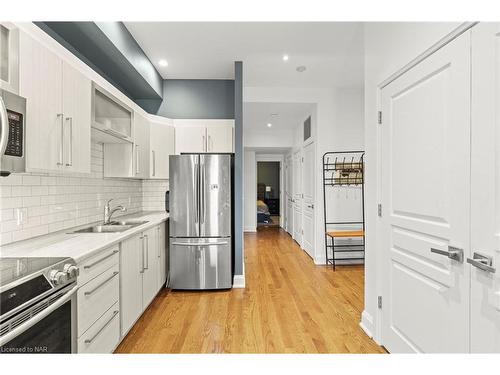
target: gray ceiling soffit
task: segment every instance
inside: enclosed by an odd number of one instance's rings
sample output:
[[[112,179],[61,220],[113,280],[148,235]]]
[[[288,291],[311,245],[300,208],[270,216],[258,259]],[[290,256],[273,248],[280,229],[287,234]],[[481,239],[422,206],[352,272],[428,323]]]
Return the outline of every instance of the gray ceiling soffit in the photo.
[[[39,27],[110,82],[131,99],[162,99],[162,80],[154,67],[121,22],[115,22],[111,24],[121,24],[123,28],[118,25],[100,28],[95,22],[34,22]],[[143,76],[149,63],[154,72],[149,69],[148,77]]]

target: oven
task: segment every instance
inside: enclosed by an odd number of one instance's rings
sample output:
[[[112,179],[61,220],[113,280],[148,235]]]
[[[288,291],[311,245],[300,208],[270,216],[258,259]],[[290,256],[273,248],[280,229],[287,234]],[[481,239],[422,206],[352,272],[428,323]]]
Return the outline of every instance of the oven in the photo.
[[[22,97],[5,90],[0,90],[0,176],[7,176],[13,173],[18,173],[25,172],[26,167],[25,148],[26,127],[25,123],[26,119],[26,99]]]
[[[15,353],[76,353],[76,299],[78,270],[74,264],[66,260],[42,271],[22,277],[6,285],[0,285],[0,354]],[[8,262],[18,268],[22,267],[26,268],[26,263],[16,260]],[[7,273],[11,268],[5,267],[1,269],[1,258],[0,261],[0,272]]]

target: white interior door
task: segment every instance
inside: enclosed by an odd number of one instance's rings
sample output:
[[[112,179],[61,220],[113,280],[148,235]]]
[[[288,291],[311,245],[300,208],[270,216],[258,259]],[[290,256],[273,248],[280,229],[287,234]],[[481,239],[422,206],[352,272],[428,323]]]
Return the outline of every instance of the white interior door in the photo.
[[[298,242],[302,247],[302,179],[302,161],[301,150],[295,152],[293,156],[293,202],[293,236],[294,240]]]
[[[472,352],[500,352],[500,174],[500,23],[481,23],[472,29],[472,92],[471,183],[471,258],[475,252],[492,259],[492,268],[480,269],[477,264],[469,264],[471,275],[470,339],[471,343],[470,348]]]
[[[381,98],[383,121],[381,128],[381,202],[383,207],[381,223],[381,242],[385,267],[383,285],[382,333],[384,346],[391,352],[468,352],[469,270],[463,260],[452,259],[444,254],[453,252],[453,247],[463,249],[464,258],[469,257],[470,172],[470,31],[463,34],[382,89]]]
[[[303,184],[302,182],[303,190],[303,215],[302,219],[303,225],[303,235],[302,248],[314,259],[314,212],[315,208],[314,193],[314,183],[315,179],[314,172],[314,160],[315,150],[313,141],[303,148]]]

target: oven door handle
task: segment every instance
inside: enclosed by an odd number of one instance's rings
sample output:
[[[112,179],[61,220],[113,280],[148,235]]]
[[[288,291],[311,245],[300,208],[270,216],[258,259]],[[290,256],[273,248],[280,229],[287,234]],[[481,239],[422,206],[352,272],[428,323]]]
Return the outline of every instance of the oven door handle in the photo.
[[[35,316],[6,334],[0,337],[0,347],[7,343],[33,326],[49,315],[71,299],[73,295],[77,292],[79,286],[75,286],[71,289],[53,304]]]
[[[9,131],[9,127],[7,111],[2,97],[0,95],[0,156],[3,156],[7,147]]]

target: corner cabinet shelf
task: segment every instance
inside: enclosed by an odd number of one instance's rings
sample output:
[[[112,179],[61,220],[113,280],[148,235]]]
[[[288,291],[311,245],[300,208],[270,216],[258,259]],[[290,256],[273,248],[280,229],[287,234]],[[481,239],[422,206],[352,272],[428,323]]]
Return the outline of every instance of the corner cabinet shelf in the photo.
[[[110,93],[94,84],[92,96],[92,139],[101,143],[133,143],[132,135],[134,111],[122,103]]]

